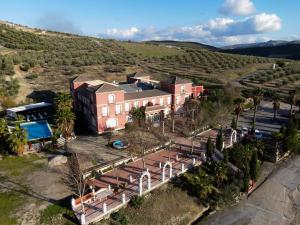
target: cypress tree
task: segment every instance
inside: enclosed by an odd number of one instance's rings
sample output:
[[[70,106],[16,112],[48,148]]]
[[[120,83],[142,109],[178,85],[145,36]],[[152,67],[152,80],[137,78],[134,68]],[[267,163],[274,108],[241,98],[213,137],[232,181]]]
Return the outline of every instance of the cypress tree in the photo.
[[[212,142],[210,137],[209,137],[206,144],[206,153],[207,157],[211,162],[212,158],[214,151],[214,146]]]
[[[257,181],[259,173],[259,165],[257,151],[254,151],[251,158],[250,163],[250,178],[255,182]]]

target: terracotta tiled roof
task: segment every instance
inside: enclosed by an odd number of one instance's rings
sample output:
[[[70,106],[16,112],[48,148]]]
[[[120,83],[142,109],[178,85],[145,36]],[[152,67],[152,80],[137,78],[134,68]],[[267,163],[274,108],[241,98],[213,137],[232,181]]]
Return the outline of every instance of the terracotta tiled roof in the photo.
[[[185,79],[175,76],[172,77],[165,81],[164,82],[171,84],[181,84],[192,83],[192,81],[187,79]]]
[[[171,94],[167,92],[166,92],[158,89],[155,89],[151,90],[146,90],[141,92],[129,93],[125,93],[124,98],[125,96],[125,100],[130,100],[144,98],[153,97],[169,95],[171,96]]]
[[[123,90],[119,87],[118,86],[107,83],[104,83],[99,85],[93,86],[89,86],[88,89],[93,92],[99,93],[106,92],[118,91],[122,91]]]

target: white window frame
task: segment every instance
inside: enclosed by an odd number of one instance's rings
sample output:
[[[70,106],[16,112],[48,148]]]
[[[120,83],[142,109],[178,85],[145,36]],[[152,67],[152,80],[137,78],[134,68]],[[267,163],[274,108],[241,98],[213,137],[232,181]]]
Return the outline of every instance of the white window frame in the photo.
[[[160,98],[160,106],[163,106],[164,102],[164,99],[162,98]]]
[[[128,112],[130,111],[130,103],[126,102],[128,103],[125,103],[125,111]]]
[[[139,101],[135,101],[134,103],[134,107],[137,108],[139,108]]]
[[[101,110],[102,114],[102,116],[108,116],[109,114],[109,108],[107,106],[103,106]]]
[[[171,105],[171,96],[168,96],[167,100],[167,104],[170,105]]]
[[[183,94],[186,92],[186,89],[185,85],[182,85],[180,88],[180,93]]]
[[[176,103],[177,105],[180,104],[181,99],[180,96],[176,96]]]
[[[143,100],[142,105],[145,106],[148,104],[148,100]]]
[[[151,101],[153,104],[154,106],[156,103],[156,99],[152,99]]]
[[[122,105],[116,105],[115,108],[115,114],[117,115],[122,113]]]
[[[113,94],[109,94],[108,97],[108,103],[111,104],[115,103],[115,95]]]

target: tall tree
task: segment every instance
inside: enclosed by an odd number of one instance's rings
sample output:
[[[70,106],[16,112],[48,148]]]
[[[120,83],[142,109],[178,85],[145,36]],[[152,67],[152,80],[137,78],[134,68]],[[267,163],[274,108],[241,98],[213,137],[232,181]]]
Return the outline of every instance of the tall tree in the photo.
[[[273,109],[274,113],[273,120],[276,120],[276,116],[278,111],[280,108],[280,101],[279,101],[280,99],[278,95],[276,94],[272,97],[273,99],[273,104],[272,102],[273,106]]]
[[[22,155],[23,154],[25,149],[25,145],[27,144],[27,134],[20,126],[16,126],[15,128],[9,135],[8,142],[9,140],[9,146],[12,151],[18,155]]]
[[[256,182],[258,178],[259,174],[260,165],[259,164],[257,151],[254,150],[251,158],[249,166],[250,166],[250,172],[249,170],[250,174],[250,177],[253,182]]]
[[[244,98],[236,98],[234,101],[235,107],[234,111],[236,116],[236,120],[235,118],[236,123],[236,127],[238,127],[238,120],[241,113],[243,112],[245,100]]]
[[[67,185],[72,192],[78,197],[80,198],[81,207],[82,209],[82,213],[85,213],[85,208],[83,202],[83,197],[85,193],[86,189],[86,181],[85,181],[83,172],[81,169],[78,157],[79,156],[75,153],[71,153],[71,156],[68,157],[67,165],[68,167],[67,173],[65,175],[64,180]]]
[[[207,158],[209,161],[213,161],[212,157],[214,153],[214,145],[210,137],[208,137],[206,145],[206,154]]]
[[[224,140],[223,133],[223,129],[221,128],[218,133],[217,137],[216,138],[216,149],[218,149],[220,151],[224,150],[223,149],[223,144]]]
[[[249,167],[249,163],[247,163],[249,162],[245,163],[245,166],[243,170],[244,175],[243,178],[243,184],[242,191],[247,192],[248,194],[249,186],[250,176]]]
[[[238,129],[237,128],[237,122],[235,118],[233,116],[231,123],[231,128],[234,130]]]
[[[290,90],[289,92],[288,101],[290,105],[290,115],[292,115],[293,106],[295,101],[296,90]]]
[[[253,132],[255,129],[256,115],[258,106],[259,106],[263,97],[263,93],[262,89],[258,88],[259,89],[254,90],[252,94],[252,96],[254,107],[253,121],[252,128]]]
[[[63,136],[66,140],[70,137],[72,132],[73,132],[75,120],[75,115],[73,111],[72,110],[72,98],[70,94],[61,92],[63,93],[58,93],[54,100],[55,104],[56,112],[56,123]]]

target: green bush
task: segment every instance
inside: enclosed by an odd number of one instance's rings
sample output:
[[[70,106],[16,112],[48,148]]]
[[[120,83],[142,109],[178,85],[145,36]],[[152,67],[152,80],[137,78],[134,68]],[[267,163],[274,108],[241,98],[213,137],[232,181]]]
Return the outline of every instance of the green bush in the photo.
[[[26,72],[30,69],[30,65],[27,63],[23,63],[19,66],[21,70]]]
[[[34,73],[32,74],[30,74],[25,77],[27,79],[31,79],[29,80],[34,79],[38,78],[38,74]]]
[[[130,201],[130,205],[135,208],[140,208],[144,201],[144,198],[142,196],[138,196],[136,195],[132,197]]]
[[[118,212],[116,212],[111,214],[111,218],[112,220],[111,225],[127,225],[128,223],[127,217],[120,211]]]

